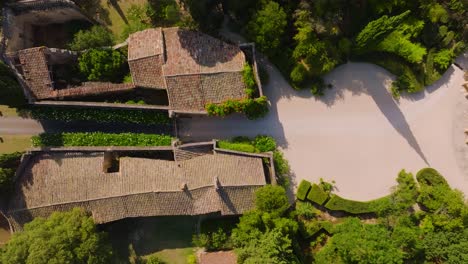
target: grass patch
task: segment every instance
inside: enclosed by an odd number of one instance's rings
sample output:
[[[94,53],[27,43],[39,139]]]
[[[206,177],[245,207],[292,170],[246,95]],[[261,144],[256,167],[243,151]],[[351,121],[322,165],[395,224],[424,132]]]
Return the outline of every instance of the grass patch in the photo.
[[[0,139],[1,137],[3,141],[4,142],[0,141],[0,154],[4,154],[8,153],[17,152],[17,151],[22,152],[31,147],[31,135],[0,135]]]
[[[92,132],[90,133],[45,133],[32,137],[32,143],[34,147],[51,146],[170,146],[172,138],[168,135],[151,134],[125,133],[116,134],[97,132]]]
[[[128,21],[128,16],[127,12],[129,8],[133,5],[142,6],[144,5],[149,1],[145,0],[136,0],[116,1],[100,0],[100,5],[102,8],[108,15],[108,19],[105,19],[105,23],[107,28],[116,36],[116,39],[119,39],[122,34],[126,24],[126,21]]]
[[[322,205],[328,198],[329,196],[319,185],[315,184],[313,184],[307,196],[307,198],[308,200],[318,204],[318,205]]]
[[[244,152],[251,153],[255,153],[259,152],[254,146],[248,143],[238,143],[226,141],[218,141],[218,148],[231,150]]]
[[[337,195],[331,195],[331,197],[325,205],[327,209],[335,211],[342,211],[353,214],[376,213],[388,206],[390,202],[390,198],[387,196],[377,199],[365,202],[351,200],[345,199]]]
[[[305,200],[306,197],[311,187],[311,183],[307,181],[303,180],[302,180],[299,185],[297,191],[297,195],[296,195],[299,200]]]

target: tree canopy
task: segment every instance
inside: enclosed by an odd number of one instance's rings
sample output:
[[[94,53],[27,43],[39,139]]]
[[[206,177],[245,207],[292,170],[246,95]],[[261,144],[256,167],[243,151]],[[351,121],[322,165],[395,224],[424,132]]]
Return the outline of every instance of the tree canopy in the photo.
[[[102,26],[94,26],[87,30],[81,30],[77,32],[74,36],[72,41],[69,45],[69,49],[77,51],[82,51],[88,49],[95,48],[108,47],[113,45],[114,41],[112,34],[108,30]]]
[[[11,239],[0,252],[0,262],[6,264],[56,264],[71,263],[106,264],[111,262],[112,250],[103,233],[98,232],[92,218],[87,215],[83,210],[76,208],[69,212],[54,212],[48,219],[40,218],[36,218],[31,222],[25,225],[24,231],[20,232],[14,234]]]
[[[118,51],[110,49],[90,49],[82,54],[79,58],[79,68],[80,72],[86,76],[89,81],[115,81],[123,78],[122,73],[123,68],[125,61],[123,54]]]

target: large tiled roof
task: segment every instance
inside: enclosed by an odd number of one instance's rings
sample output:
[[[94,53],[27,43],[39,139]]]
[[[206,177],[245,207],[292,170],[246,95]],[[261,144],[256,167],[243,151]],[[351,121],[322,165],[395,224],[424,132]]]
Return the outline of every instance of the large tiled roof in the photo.
[[[135,86],[167,89],[171,108],[176,110],[203,111],[207,103],[220,103],[229,99],[239,99],[246,98],[245,87],[242,78],[242,71],[245,61],[245,56],[238,46],[229,44],[200,32],[175,28],[158,28],[132,34],[129,38],[129,64]],[[144,53],[143,49],[151,49]],[[155,49],[153,43],[158,43]]]
[[[257,157],[247,157],[230,154],[205,154],[185,160],[173,161],[142,158],[120,157],[120,172],[108,173],[103,172],[104,152],[86,153],[49,153],[41,152],[34,155],[29,161],[25,169],[16,182],[14,195],[9,206],[9,214],[21,225],[37,216],[47,216],[54,210],[67,210],[77,206],[82,207],[91,212],[96,222],[103,223],[129,217],[167,215],[194,215],[218,212],[224,215],[240,214],[253,208],[254,191],[266,183],[262,159]]]

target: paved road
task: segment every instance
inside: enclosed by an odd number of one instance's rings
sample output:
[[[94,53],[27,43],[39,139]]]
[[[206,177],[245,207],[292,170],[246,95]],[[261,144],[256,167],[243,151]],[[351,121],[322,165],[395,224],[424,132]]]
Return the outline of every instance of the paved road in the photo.
[[[260,134],[268,134],[276,138],[290,163],[293,181],[297,184],[302,178],[317,182],[320,178],[337,181],[338,193],[346,197],[363,200],[376,198],[389,193],[391,187],[395,185],[395,179],[399,171],[404,168],[414,173],[424,167],[431,166],[437,169],[447,177],[450,184],[468,194],[468,147],[464,142],[463,127],[468,127],[468,101],[462,96],[461,87],[463,73],[459,68],[451,67],[441,80],[421,93],[404,97],[398,102],[393,99],[387,89],[393,77],[383,69],[374,65],[362,63],[349,63],[338,68],[326,77],[326,81],[333,84],[334,88],[326,92],[326,96],[319,99],[312,97],[309,91],[296,91],[291,88],[276,69],[268,65],[270,83],[265,86],[265,91],[272,104],[269,115],[263,119],[252,121],[238,115],[225,118],[200,118],[182,119],[179,123],[179,136],[186,140],[208,140],[214,138],[222,139],[240,135],[253,136]]]
[[[172,125],[163,126],[153,125],[149,126],[145,125],[128,124],[118,123],[108,123],[102,124],[94,122],[87,122],[82,121],[78,122],[66,122],[45,120],[41,121],[16,117],[0,117],[0,134],[23,134],[32,135],[47,132],[51,133],[66,132],[93,132],[97,131],[119,133],[127,132],[144,133],[156,133],[173,134]]]

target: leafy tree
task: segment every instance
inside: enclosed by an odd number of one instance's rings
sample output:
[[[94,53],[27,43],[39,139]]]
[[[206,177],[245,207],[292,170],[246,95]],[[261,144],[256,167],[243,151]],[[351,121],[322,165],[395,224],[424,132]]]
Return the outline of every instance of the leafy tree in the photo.
[[[452,50],[446,49],[444,49],[434,54],[434,59],[433,57],[434,63],[440,70],[445,70],[449,67],[453,60],[455,56],[455,55]]]
[[[425,48],[421,44],[417,43],[413,43],[406,37],[398,31],[394,31],[387,36],[384,40],[377,44],[376,50],[388,52],[396,54],[400,56],[410,63],[419,63],[423,61],[423,58],[427,53]]]
[[[119,51],[108,49],[90,49],[81,55],[78,60],[79,62],[79,68],[80,72],[87,76],[88,81],[115,81],[122,77],[122,72],[125,61],[124,57]]]
[[[112,46],[114,42],[113,36],[107,29],[102,26],[94,26],[87,30],[81,30],[75,34],[72,41],[69,45],[70,50],[82,51],[87,49],[105,47]]]
[[[260,135],[256,136],[253,142],[254,146],[261,152],[273,151],[276,150],[277,144],[276,146],[276,142],[272,137],[263,135]]]
[[[283,8],[277,3],[273,1],[270,1],[265,4],[263,8],[257,12],[253,19],[248,23],[247,27],[249,36],[257,44],[261,51],[273,57],[278,51],[277,49],[280,45],[287,23],[287,16]]]
[[[266,185],[256,191],[255,196],[255,204],[257,209],[261,212],[269,213],[280,216],[287,210],[290,206],[285,190],[280,186]]]
[[[459,232],[443,232],[427,233],[422,240],[422,246],[424,250],[424,256],[426,261],[434,263],[446,263],[453,264],[464,263],[468,263],[468,228],[466,228]]]
[[[23,232],[15,233],[10,240],[1,251],[0,256],[1,263],[8,264],[21,264],[25,263],[32,264],[51,264],[72,263],[105,264],[110,263],[110,259],[112,255],[112,250],[110,246],[106,241],[105,234],[98,232],[92,219],[81,209],[76,208],[68,212],[55,212],[47,219],[41,218],[37,218],[25,225]]]
[[[367,24],[365,28],[357,35],[356,40],[356,45],[358,49],[363,50],[378,43],[395,29],[410,13],[409,9],[408,11],[402,13],[396,16],[388,17],[386,14],[378,19],[374,20]]]
[[[344,223],[337,226],[334,231],[334,235],[330,238],[328,242],[315,256],[316,263],[403,263],[403,251],[396,246],[390,238],[391,234],[386,228],[380,225],[376,225],[362,224],[358,218],[347,218]]]

